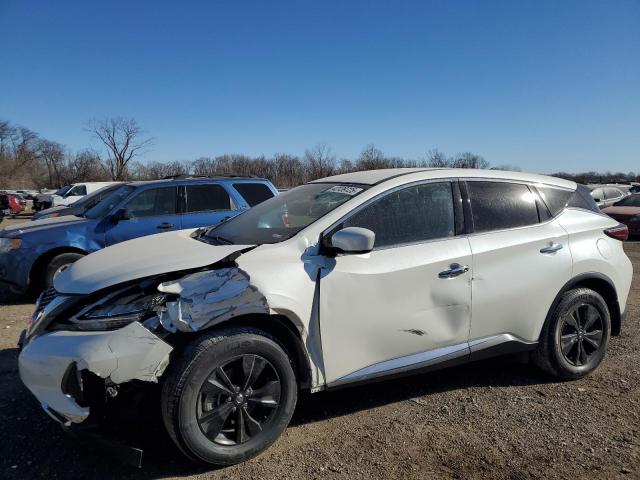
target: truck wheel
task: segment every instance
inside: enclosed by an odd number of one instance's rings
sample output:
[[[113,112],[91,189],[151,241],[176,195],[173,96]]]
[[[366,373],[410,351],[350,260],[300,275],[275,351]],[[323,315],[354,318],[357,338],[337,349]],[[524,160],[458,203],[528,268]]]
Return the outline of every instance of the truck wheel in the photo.
[[[43,280],[43,288],[47,289],[53,286],[53,281],[56,275],[64,268],[68,266],[84,256],[83,254],[75,253],[64,253],[54,257],[45,268]]]
[[[291,359],[277,341],[267,333],[257,329],[235,327],[204,334],[182,351],[178,358],[173,359],[163,386],[161,400],[164,423],[171,437],[183,453],[194,461],[215,465],[233,465],[247,460],[266,450],[286,428],[292,416],[297,401],[297,383]]]

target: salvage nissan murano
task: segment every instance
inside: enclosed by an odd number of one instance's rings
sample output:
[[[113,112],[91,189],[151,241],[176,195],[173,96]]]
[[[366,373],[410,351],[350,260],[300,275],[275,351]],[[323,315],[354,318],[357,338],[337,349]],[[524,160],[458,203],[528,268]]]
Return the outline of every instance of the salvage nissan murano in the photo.
[[[574,380],[590,373],[602,362],[611,336],[620,333],[633,270],[622,246],[628,229],[599,211],[587,188],[558,178],[510,172],[454,169],[391,169],[336,175],[294,188],[214,227],[165,233],[124,242],[86,256],[56,275],[53,287],[42,294],[23,338],[19,360],[21,379],[52,418],[68,426],[108,418],[113,407],[142,408],[128,397],[151,382],[161,384],[155,401],[160,402],[166,429],[181,451],[195,461],[218,465],[235,464],[256,456],[274,442],[289,424],[300,391],[316,392],[516,352],[528,352],[532,362],[553,377]]]

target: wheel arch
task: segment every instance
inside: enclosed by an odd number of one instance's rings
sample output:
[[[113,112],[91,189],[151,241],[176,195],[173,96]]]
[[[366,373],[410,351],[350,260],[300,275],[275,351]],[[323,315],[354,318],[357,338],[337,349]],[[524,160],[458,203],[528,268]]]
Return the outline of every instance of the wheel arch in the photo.
[[[278,340],[292,359],[294,364],[299,386],[302,389],[310,389],[312,384],[311,364],[300,333],[293,322],[284,315],[277,314],[273,315],[261,314],[249,314],[235,317],[207,328],[203,332],[213,330],[217,328],[234,326],[243,327],[252,327],[270,334]]]
[[[88,255],[88,252],[80,248],[67,246],[53,248],[41,254],[32,265],[29,275],[29,284],[31,288],[37,287],[40,281],[39,277],[42,273],[50,261],[55,257],[61,254],[70,253],[76,253],[84,255]]]
[[[545,323],[555,310],[562,297],[566,292],[576,288],[588,288],[600,294],[605,301],[609,310],[611,318],[611,335],[615,336],[620,334],[622,318],[617,292],[614,284],[612,280],[604,274],[597,272],[587,272],[579,275],[571,279],[564,285],[555,298],[548,312]]]

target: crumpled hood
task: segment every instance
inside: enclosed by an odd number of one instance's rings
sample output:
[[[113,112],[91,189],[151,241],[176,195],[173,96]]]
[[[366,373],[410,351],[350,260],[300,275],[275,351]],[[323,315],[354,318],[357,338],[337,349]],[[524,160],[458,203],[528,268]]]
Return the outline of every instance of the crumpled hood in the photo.
[[[217,262],[236,252],[254,246],[252,245],[227,245],[215,246],[190,238],[191,233],[196,229],[190,229],[147,236],[120,243],[93,253],[79,260],[55,277],[54,286],[57,292],[71,294],[88,294],[110,286],[154,275],[204,267]]]
[[[70,225],[75,224],[89,222],[90,220],[83,217],[69,216],[63,216],[59,217],[49,218],[7,226],[4,229],[0,230],[0,236],[19,236],[25,233],[57,227],[64,228]]]

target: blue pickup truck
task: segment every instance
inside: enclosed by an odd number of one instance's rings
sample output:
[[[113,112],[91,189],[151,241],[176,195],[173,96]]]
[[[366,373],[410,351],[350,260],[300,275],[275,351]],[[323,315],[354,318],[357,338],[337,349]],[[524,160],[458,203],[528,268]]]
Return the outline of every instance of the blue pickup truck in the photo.
[[[95,251],[123,241],[155,233],[213,225],[244,212],[253,206],[278,194],[277,190],[268,180],[243,177],[202,178],[179,176],[173,178],[155,181],[124,183],[88,210],[76,215],[51,218],[10,226],[0,231],[0,283],[7,285],[14,291],[25,291],[30,287],[35,291],[51,287],[54,277],[59,271],[83,256]]]

